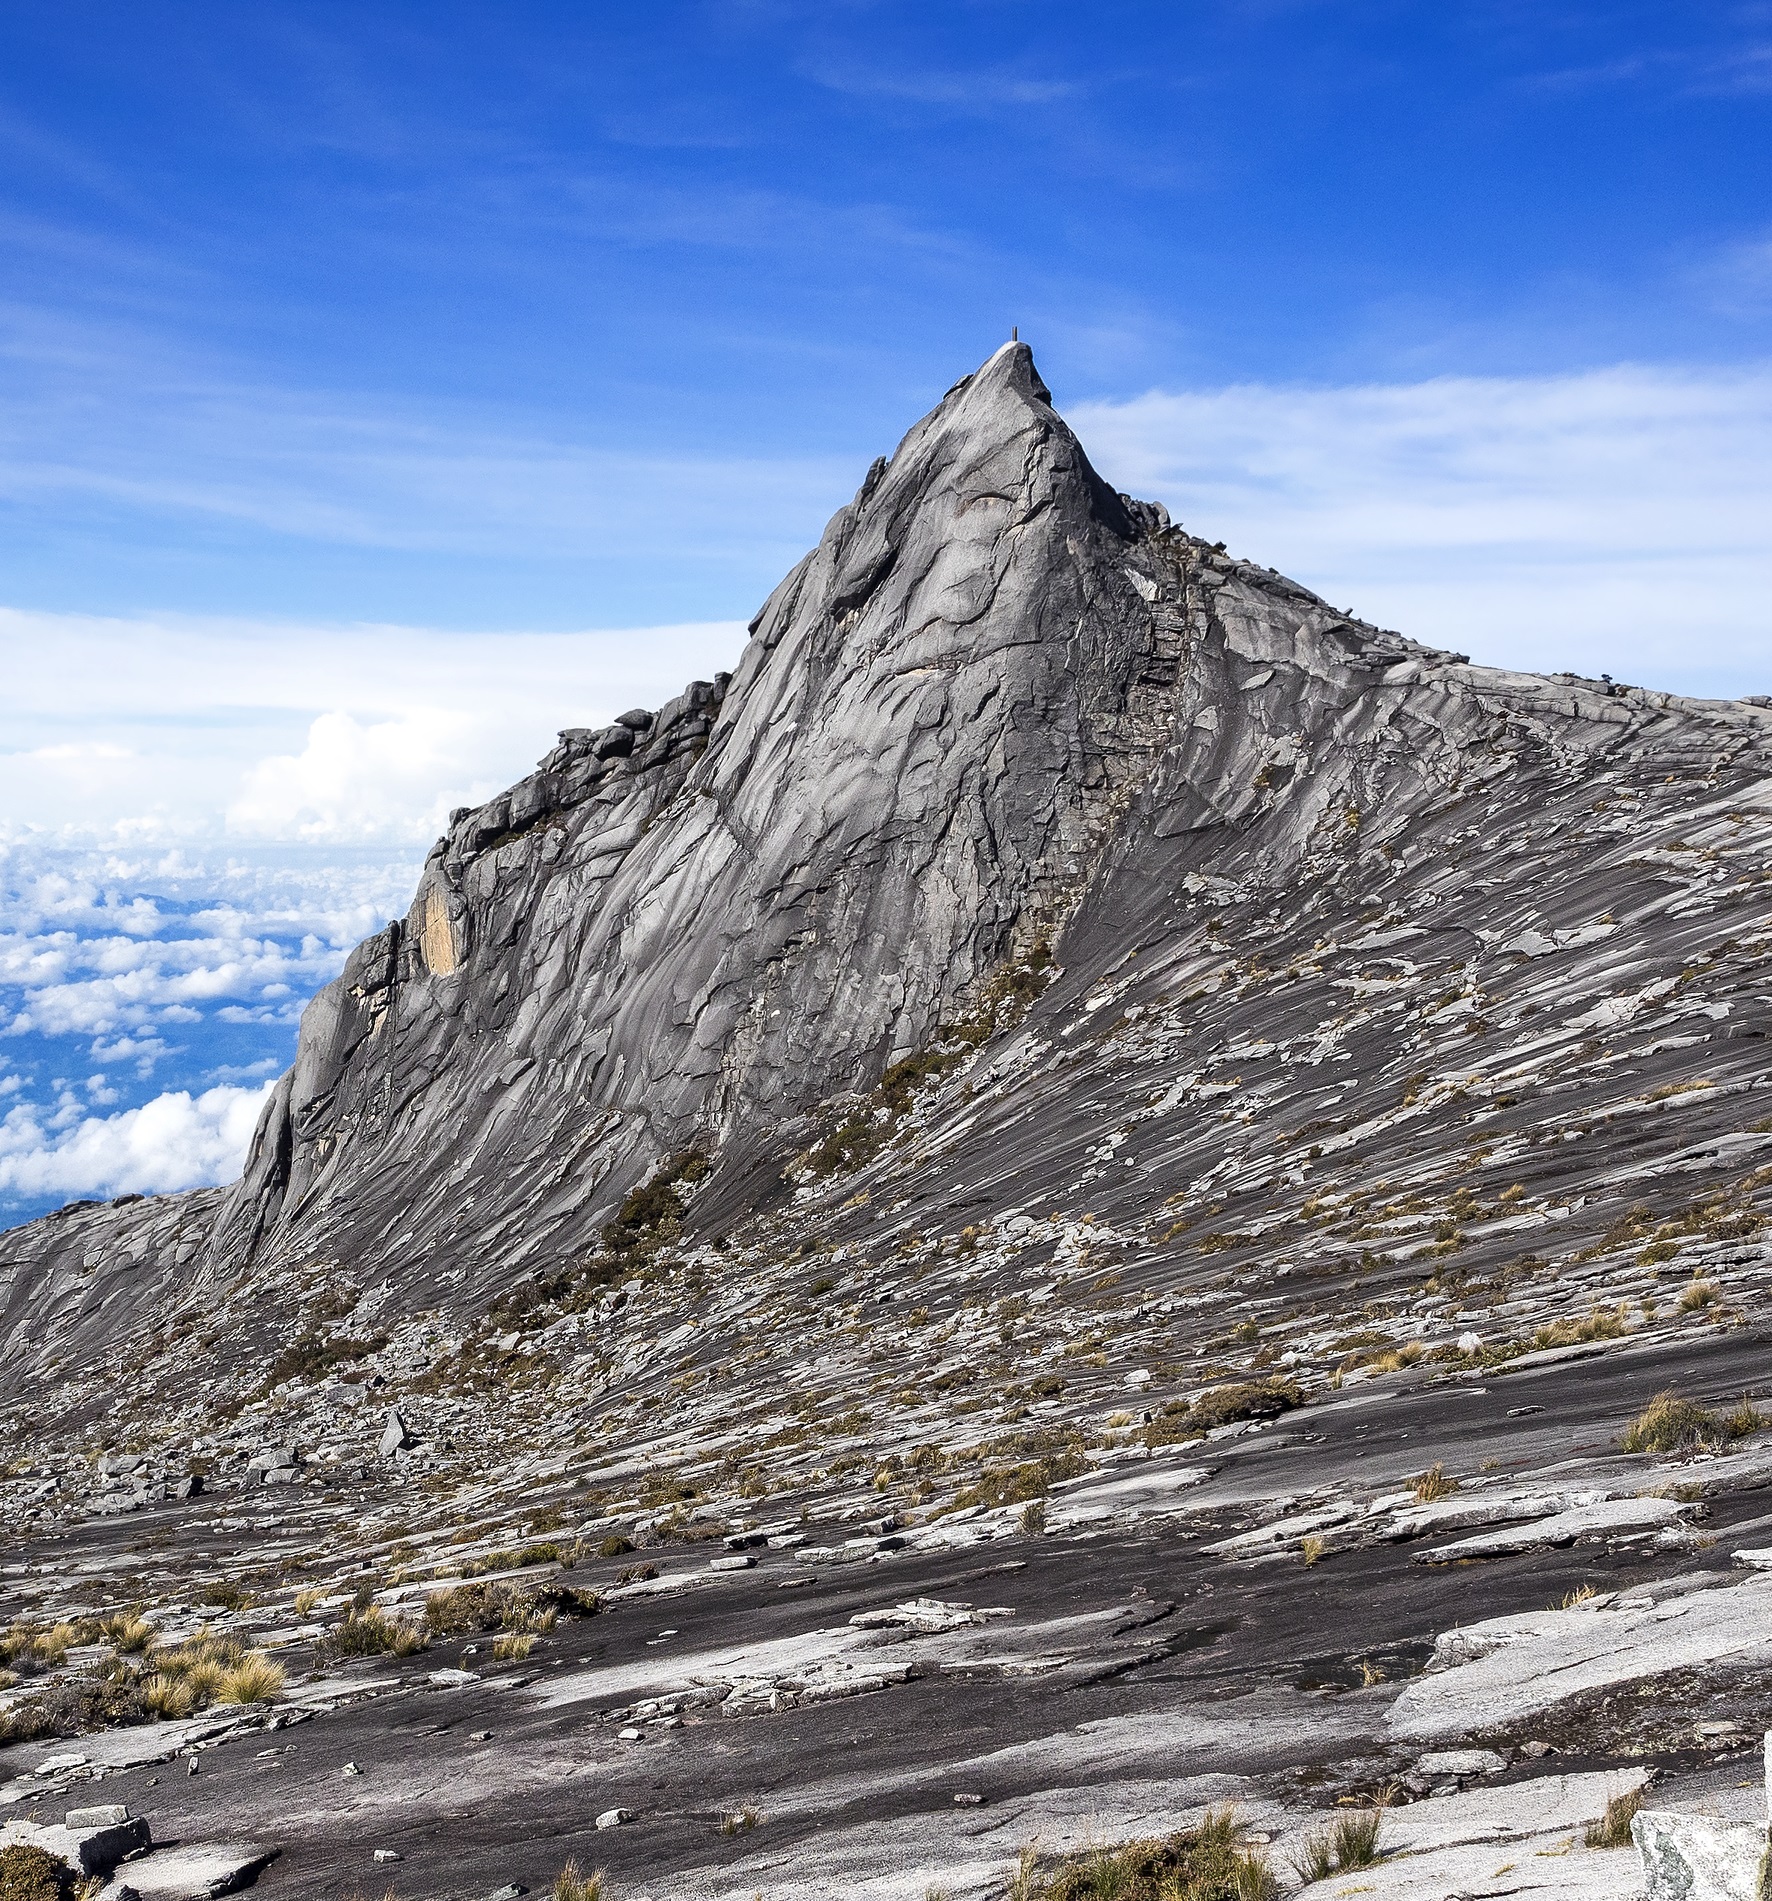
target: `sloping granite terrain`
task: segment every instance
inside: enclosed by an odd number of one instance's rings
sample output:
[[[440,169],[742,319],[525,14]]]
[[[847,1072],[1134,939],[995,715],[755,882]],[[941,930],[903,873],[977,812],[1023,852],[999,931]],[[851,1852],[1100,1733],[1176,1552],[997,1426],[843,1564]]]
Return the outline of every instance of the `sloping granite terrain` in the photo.
[[[1765,1045],[1772,960],[1772,711],[1482,667],[1365,625],[1108,488],[1058,416],[1024,346],[1008,345],[917,425],[764,608],[737,672],[601,731],[567,731],[536,773],[440,840],[407,917],[361,947],[304,1017],[301,1046],[234,1189],[70,1209],[0,1238],[2,1612],[13,1621],[0,1801],[19,1817],[114,1798],[172,1837],[278,1848],[265,1893],[472,1896],[545,1887],[568,1858],[609,1869],[615,1896],[1003,1895],[1019,1857],[1166,1833],[1233,1802],[1289,1891],[1325,1818],[1388,1791],[1379,1862],[1307,1893],[1622,1896],[1636,1891],[1634,1850],[1586,1844],[1587,1825],[1653,1775],[1657,1807],[1762,1815],[1756,1739],[1772,1720],[1772,1435],[1761,1431],[1772,1132]],[[274,1696],[193,1671],[202,1647],[281,1663]]]

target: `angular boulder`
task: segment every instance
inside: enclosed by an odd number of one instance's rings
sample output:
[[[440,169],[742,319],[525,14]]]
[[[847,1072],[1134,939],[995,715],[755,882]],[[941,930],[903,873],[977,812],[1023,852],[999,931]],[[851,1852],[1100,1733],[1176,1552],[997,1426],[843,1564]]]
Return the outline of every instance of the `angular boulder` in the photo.
[[[1766,1832],[1757,1827],[1717,1823],[1698,1816],[1664,1811],[1643,1810],[1632,1821],[1632,1835],[1642,1861],[1645,1880],[1644,1901],[1761,1901],[1767,1854]]]

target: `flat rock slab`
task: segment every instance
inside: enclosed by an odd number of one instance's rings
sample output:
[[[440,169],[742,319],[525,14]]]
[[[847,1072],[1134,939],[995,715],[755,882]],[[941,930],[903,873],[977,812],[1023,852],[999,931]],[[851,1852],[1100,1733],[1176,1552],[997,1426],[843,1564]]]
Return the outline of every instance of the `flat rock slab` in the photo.
[[[1394,1737],[1422,1741],[1463,1736],[1504,1726],[1593,1690],[1727,1660],[1733,1668],[1772,1664],[1772,1588],[1763,1574],[1754,1573],[1735,1586],[1695,1592],[1638,1608],[1577,1608],[1504,1616],[1461,1628],[1435,1659],[1453,1663],[1409,1681],[1389,1713],[1386,1726]]]
[[[1463,1495],[1423,1505],[1408,1506],[1396,1512],[1382,1530],[1386,1537],[1399,1540],[1481,1526],[1503,1525],[1548,1518],[1604,1501],[1604,1493],[1589,1491],[1585,1493],[1557,1492]]]
[[[125,1864],[100,1894],[99,1901],[179,1901],[206,1901],[247,1888],[280,1852],[276,1847],[242,1842],[183,1844],[157,1849],[138,1860]]]
[[[1338,1901],[1341,1896],[1358,1896],[1360,1901],[1425,1901],[1442,1896],[1448,1901],[1500,1901],[1501,1897],[1531,1896],[1536,1901],[1645,1901],[1638,1858],[1631,1850],[1589,1851],[1566,1833],[1550,1833],[1513,1840],[1504,1846],[1456,1845],[1383,1861],[1372,1867],[1346,1871],[1296,1891],[1299,1901]]]
[[[63,1861],[78,1874],[87,1877],[107,1874],[128,1854],[150,1843],[149,1825],[144,1818],[80,1825],[40,1825],[18,1819],[0,1827],[0,1847],[17,1845],[35,1847]]]
[[[1690,1508],[1675,1500],[1654,1497],[1615,1499],[1578,1507],[1529,1522],[1513,1524],[1415,1554],[1416,1563],[1445,1563],[1507,1555],[1531,1549],[1571,1544],[1581,1537],[1607,1536],[1654,1530],[1678,1520]]]
[[[1582,1840],[1587,1824],[1601,1817],[1610,1799],[1641,1787],[1650,1777],[1646,1768],[1627,1771],[1554,1776],[1414,1803],[1386,1814],[1380,1833],[1381,1860],[1371,1867],[1344,1871],[1298,1891],[1316,1901],[1353,1893],[1377,1901],[1429,1901],[1429,1897],[1491,1897],[1531,1895],[1542,1901],[1629,1901],[1640,1893],[1639,1864],[1632,1850],[1587,1850]],[[1281,1844],[1280,1865],[1297,1840]]]
[[[241,1726],[240,1711],[233,1710],[224,1715],[131,1725],[80,1737],[77,1750],[54,1754],[42,1743],[16,1746],[0,1755],[0,1772],[23,1778],[34,1777],[45,1781],[70,1775],[86,1775],[96,1768],[109,1772],[168,1760],[180,1751]]]

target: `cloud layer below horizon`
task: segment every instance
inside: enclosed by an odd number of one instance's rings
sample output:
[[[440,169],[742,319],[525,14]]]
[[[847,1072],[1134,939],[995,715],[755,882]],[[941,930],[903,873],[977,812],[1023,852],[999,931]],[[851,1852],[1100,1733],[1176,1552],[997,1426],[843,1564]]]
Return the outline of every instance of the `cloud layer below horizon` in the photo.
[[[731,664],[745,637],[739,622],[566,634],[462,634],[414,628],[332,628],[159,618],[137,621],[0,611],[0,657],[14,684],[0,723],[0,1001],[0,1220],[20,1220],[73,1196],[184,1189],[236,1174],[267,1082],[289,1063],[299,1011],[354,943],[406,909],[422,857],[453,806],[478,802],[528,771],[560,725],[600,722]]]

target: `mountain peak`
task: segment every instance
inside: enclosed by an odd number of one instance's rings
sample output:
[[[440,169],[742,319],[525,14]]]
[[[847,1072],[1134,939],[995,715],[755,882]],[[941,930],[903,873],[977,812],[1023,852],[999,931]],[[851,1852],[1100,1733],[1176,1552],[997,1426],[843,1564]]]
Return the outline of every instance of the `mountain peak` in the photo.
[[[961,380],[949,393],[950,398],[962,390],[975,393],[1005,390],[1026,400],[1050,407],[1053,395],[1036,367],[1032,349],[1026,342],[1016,339],[1004,343],[970,376]]]
[[[1196,1814],[1202,1761],[1277,1834],[1310,1844],[1381,1783],[1426,1795],[1576,1737],[1587,1761],[1641,1777],[1644,1747],[1689,1754],[1695,1685],[1715,1711],[1757,1709],[1755,1614],[1663,1465],[1629,1461],[1721,1449],[1765,1423],[1665,1392],[1734,1396],[1760,1380],[1772,1210],[1764,1040],[1772,907],[1772,713],[1575,679],[1499,673],[1350,620],[1305,589],[1183,532],[1103,483],[1013,342],[921,419],[768,600],[738,669],[599,730],[568,729],[534,774],[450,824],[404,917],[360,946],[316,999],[236,1188],[62,1209],[0,1249],[0,1445],[23,1450],[0,1494],[12,1562],[0,1582],[21,1676],[61,1653],[38,1632],[135,1601],[162,1632],[190,1632],[194,1576],[211,1606],[240,1600],[310,1686],[368,1643],[404,1690],[455,1697],[427,1759],[404,1696],[332,1715],[413,1785],[400,1840],[423,1890],[539,1886],[587,1813],[570,1788],[537,1829],[511,1815],[569,1756],[621,1784],[614,1733],[655,1739],[632,1795],[658,1822],[613,1838],[622,1880],[661,1892],[880,1893],[982,1882],[976,1831],[928,1813],[881,1829],[857,1782],[978,1790],[1055,1831],[1098,1801],[1103,1747],[1140,1773],[1113,1827],[1147,1836],[1153,1800]],[[71,1647],[46,1699],[7,1693],[15,1738],[146,1708],[154,1667]],[[1671,1674],[1622,1618],[1597,1702],[1588,1575],[1615,1589],[1714,1605]],[[502,1611],[565,1668],[485,1680],[403,1653]],[[310,1803],[285,1815],[297,1888],[361,1864],[361,1816]],[[796,1787],[755,1852],[677,1822],[752,1797],[761,1758]],[[461,1806],[460,1736],[488,1704],[523,1710],[480,1805]],[[1752,1529],[1767,1462],[1749,1447],[1705,1465],[1715,1523]],[[214,1774],[180,1802],[221,1840],[264,1821],[247,1776]],[[1467,1791],[1468,1827],[1411,1891],[1451,1893],[1493,1831],[1493,1799]],[[1529,1791],[1552,1856],[1614,1791]],[[1452,1567],[1502,1615],[1419,1648],[1397,1635],[1442,1629]],[[622,1554],[724,1537],[737,1555],[636,1579]],[[694,1617],[693,1654],[642,1645],[656,1588]],[[1027,1758],[1026,1736],[1066,1731],[1083,1691],[1101,1744]],[[867,1690],[866,1750],[823,1772],[856,1723],[818,1705]],[[1300,1721],[1295,1683],[1362,1686]],[[928,1668],[882,1668],[874,1644],[910,1641]],[[1615,1895],[1619,1870],[1596,1854],[1580,1892]],[[1199,1712],[1241,1694],[1216,1739]]]
[[[732,1218],[781,1198],[784,1167],[834,1112],[963,1023],[983,1024],[1033,955],[1083,967],[1174,929],[1178,889],[1313,889],[1325,905],[1388,876],[1423,800],[1538,746],[1551,717],[1611,746],[1709,746],[1699,729],[1722,720],[1736,749],[1760,746],[1764,716],[1687,714],[1668,701],[1493,674],[1337,615],[1310,592],[1170,527],[1161,508],[1115,493],[1055,409],[1027,344],[1012,339],[914,425],[762,607],[736,671],[599,731],[571,730],[530,778],[456,820],[428,859],[409,915],[365,943],[305,1012],[296,1065],[277,1087],[246,1168],[210,1236],[210,1273],[225,1276],[260,1258],[351,1258],[411,1284],[415,1298],[460,1297],[580,1255],[630,1190],[673,1153],[709,1156],[713,1176],[698,1205]]]

